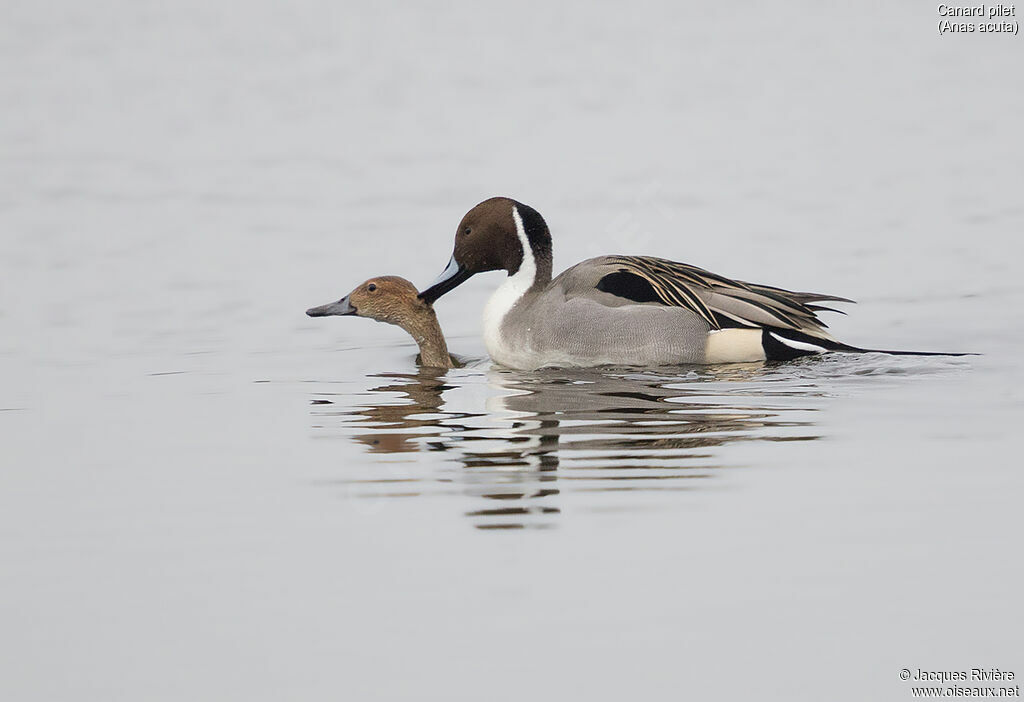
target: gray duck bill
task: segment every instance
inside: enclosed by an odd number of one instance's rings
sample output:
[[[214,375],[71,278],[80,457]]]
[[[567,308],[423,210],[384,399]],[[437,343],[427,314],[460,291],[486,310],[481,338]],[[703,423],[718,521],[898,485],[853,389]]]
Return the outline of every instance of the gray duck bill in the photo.
[[[356,315],[357,310],[349,301],[347,296],[338,301],[311,308],[306,311],[306,314],[311,317],[336,316]]]

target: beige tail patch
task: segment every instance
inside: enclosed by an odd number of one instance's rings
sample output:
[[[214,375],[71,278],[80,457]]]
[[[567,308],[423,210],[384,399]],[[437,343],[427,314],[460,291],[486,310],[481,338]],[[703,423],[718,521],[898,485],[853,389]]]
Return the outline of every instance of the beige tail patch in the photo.
[[[762,341],[762,329],[725,329],[710,332],[707,337],[705,356],[705,362],[711,363],[748,362],[752,361],[765,360],[766,356]]]

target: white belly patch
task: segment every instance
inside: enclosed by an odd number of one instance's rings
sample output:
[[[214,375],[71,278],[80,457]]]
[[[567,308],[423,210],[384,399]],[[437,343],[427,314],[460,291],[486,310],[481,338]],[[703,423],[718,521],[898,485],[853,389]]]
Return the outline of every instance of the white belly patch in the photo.
[[[725,329],[708,332],[705,350],[705,363],[711,363],[751,362],[766,359],[762,339],[762,329]]]

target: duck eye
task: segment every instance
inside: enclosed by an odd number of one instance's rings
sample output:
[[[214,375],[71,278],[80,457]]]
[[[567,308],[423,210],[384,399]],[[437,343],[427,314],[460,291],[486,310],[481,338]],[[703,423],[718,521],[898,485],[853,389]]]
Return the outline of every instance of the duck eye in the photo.
[[[367,286],[367,290],[370,292],[374,292],[378,289],[377,288],[376,284],[372,283],[371,283]]]
[[[464,234],[467,235],[471,234],[472,230],[472,228],[470,227],[466,227],[463,231]]]

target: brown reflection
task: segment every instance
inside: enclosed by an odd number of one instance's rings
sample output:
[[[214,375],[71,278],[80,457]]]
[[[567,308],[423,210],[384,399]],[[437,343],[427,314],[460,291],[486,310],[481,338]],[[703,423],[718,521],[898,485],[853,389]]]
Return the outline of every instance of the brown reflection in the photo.
[[[394,381],[368,389],[363,395],[369,399],[366,405],[343,411],[330,410],[314,413],[321,417],[342,417],[357,426],[370,427],[378,431],[354,433],[353,438],[366,446],[371,453],[407,453],[425,450],[419,439],[436,436],[436,431],[416,431],[422,428],[437,429],[438,418],[420,417],[438,411],[444,403],[442,393],[450,387],[444,384],[445,369],[424,368],[415,374],[378,374],[371,378],[385,378]],[[316,398],[311,403],[319,404],[332,401]],[[394,396],[391,401],[385,400],[388,395]]]
[[[456,461],[419,461],[389,465],[390,474],[341,481],[372,497],[459,495],[471,499],[463,513],[480,529],[547,528],[562,520],[561,491],[584,494],[605,493],[609,495],[656,491],[673,492],[697,489],[724,467],[732,467],[721,447],[740,441],[806,441],[820,438],[812,420],[822,397],[815,384],[788,371],[758,365],[656,373],[621,370],[554,370],[526,373],[505,370],[423,371],[416,374],[383,374],[388,382],[344,398],[352,408],[317,407],[316,416],[341,423],[345,433],[373,454],[410,454],[437,451]]]

